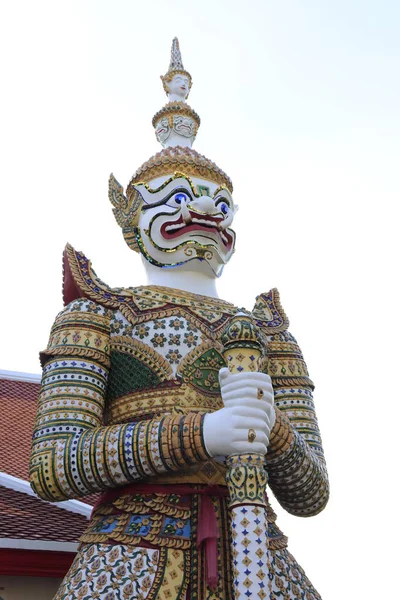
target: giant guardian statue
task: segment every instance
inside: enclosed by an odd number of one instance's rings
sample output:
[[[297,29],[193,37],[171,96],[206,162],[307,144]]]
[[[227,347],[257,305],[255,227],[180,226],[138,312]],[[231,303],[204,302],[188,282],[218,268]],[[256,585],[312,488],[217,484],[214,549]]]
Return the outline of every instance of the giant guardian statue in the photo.
[[[215,283],[235,251],[234,219],[236,210],[231,179],[216,164],[192,148],[200,123],[199,115],[186,103],[193,80],[183,66],[177,38],[173,39],[170,67],[161,80],[169,101],[153,118],[154,131],[163,149],[137,169],[125,191],[112,175],[109,184],[109,196],[117,222],[129,247],[141,255],[147,275],[147,285],[130,288],[110,288],[96,274],[86,256],[67,245],[64,255],[64,308],[56,317],[47,347],[41,354],[43,376],[32,446],[31,481],[33,489],[43,499],[54,502],[101,492],[73,563],[56,596],[56,600],[276,600],[318,600],[320,596],[287,548],[287,538],[278,527],[267,497],[272,492],[283,508],[292,514],[306,517],[318,514],[328,501],[328,480],[313,399],[313,385],[300,349],[292,334],[276,288],[258,296],[250,312],[218,297]],[[239,273],[237,278],[245,283],[245,274]]]

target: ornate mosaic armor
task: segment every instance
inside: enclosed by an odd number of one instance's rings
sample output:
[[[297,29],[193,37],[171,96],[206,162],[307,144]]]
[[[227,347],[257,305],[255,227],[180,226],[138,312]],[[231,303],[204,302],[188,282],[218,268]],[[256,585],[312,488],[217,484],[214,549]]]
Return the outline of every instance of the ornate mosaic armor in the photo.
[[[210,458],[202,436],[204,414],[222,408],[218,379],[219,369],[225,366],[221,332],[238,309],[230,303],[173,289],[153,286],[112,290],[98,279],[85,256],[67,246],[65,266],[65,308],[55,319],[47,349],[42,354],[43,378],[33,442],[31,482],[40,497],[53,501],[79,497],[98,491],[106,491],[94,511],[75,560],[58,593],[57,600],[87,599],[232,599],[231,560],[224,464]],[[273,380],[277,416],[266,458],[270,486],[280,504],[292,514],[307,516],[320,512],[328,499],[328,482],[312,394],[313,386],[297,342],[288,331],[288,321],[281,306],[277,289],[258,296],[252,315],[266,348],[265,368]],[[274,512],[268,508],[269,557],[260,557],[260,565],[268,559],[272,598],[321,598],[287,549],[287,539],[276,525]],[[209,539],[215,539],[218,579],[211,585],[208,577],[210,550]],[[266,598],[269,590],[260,589],[259,598]]]

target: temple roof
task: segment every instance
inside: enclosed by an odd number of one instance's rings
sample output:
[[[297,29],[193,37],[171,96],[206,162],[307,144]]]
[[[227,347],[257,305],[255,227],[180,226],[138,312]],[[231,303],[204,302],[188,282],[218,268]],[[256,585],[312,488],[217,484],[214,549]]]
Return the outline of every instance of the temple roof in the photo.
[[[53,543],[54,549],[62,549],[62,544],[68,543],[76,544],[85,529],[91,508],[97,497],[92,495],[78,501],[74,500],[56,504],[43,501],[35,496],[28,482],[32,432],[37,408],[36,403],[40,388],[40,376],[3,371],[0,371],[0,404],[2,411],[0,421],[0,547],[15,547],[15,540],[28,540],[34,550],[34,543]]]
[[[0,403],[1,407],[0,430],[0,471],[27,481],[29,477],[29,460],[31,448],[31,440],[36,411],[36,402],[40,386],[40,376],[35,383],[32,376],[30,382],[22,380],[12,380],[0,374]]]
[[[0,540],[5,538],[10,540],[23,539],[37,541],[69,542],[76,544],[87,526],[87,517],[61,508],[54,504],[47,503],[35,497],[0,485]]]

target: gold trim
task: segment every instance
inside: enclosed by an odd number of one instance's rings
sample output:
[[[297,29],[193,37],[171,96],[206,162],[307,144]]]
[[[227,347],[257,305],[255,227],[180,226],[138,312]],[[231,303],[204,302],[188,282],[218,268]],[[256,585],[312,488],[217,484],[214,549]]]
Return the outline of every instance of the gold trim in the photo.
[[[288,418],[282,414],[282,413],[277,407],[276,412],[276,419],[270,435],[269,445],[266,460],[268,467],[268,461],[275,458],[286,451],[292,445],[294,438],[293,428]]]
[[[143,390],[125,395],[114,400],[113,401],[107,411],[107,424],[112,425],[131,421],[138,417],[161,415],[173,412],[176,406],[181,406],[184,396],[179,386],[170,387],[154,390]]]
[[[121,302],[112,298],[115,296],[122,296],[128,298],[132,296],[133,288],[111,288],[99,279],[93,270],[91,261],[81,253],[83,257],[87,260],[87,267],[91,278],[95,286],[111,294],[111,298],[104,298],[104,295],[94,291],[94,289],[87,284],[84,276],[82,275],[77,252],[70,244],[67,244],[65,250],[68,263],[75,283],[84,296],[97,302],[103,306],[115,308],[119,308]]]
[[[75,356],[83,357],[87,359],[92,359],[96,360],[104,366],[108,368],[110,365],[110,357],[102,352],[95,351],[89,348],[82,347],[82,348],[74,346],[74,347],[69,346],[64,348],[60,347],[52,347],[44,351],[40,352],[40,362],[43,367],[49,359],[53,356],[63,356],[67,358]]]
[[[288,537],[282,534],[282,537],[278,538],[269,538],[269,550],[272,551],[282,550],[287,548],[288,544]]]
[[[312,380],[308,377],[304,376],[304,377],[295,378],[287,377],[289,378],[275,377],[274,375],[270,375],[274,387],[302,387],[306,386],[311,388],[311,390],[314,390],[315,386]]]
[[[226,473],[227,469],[225,465],[213,460],[209,460],[190,470],[186,470],[183,472],[173,473],[162,475],[158,475],[145,481],[150,484],[189,484],[212,485],[217,485],[226,486]],[[173,487],[170,492],[173,493]]]
[[[202,310],[217,312],[221,315],[226,314],[231,315],[236,314],[238,309],[230,302],[209,296],[201,295],[171,287],[154,285],[123,288],[112,288],[106,285],[97,275],[92,267],[92,261],[85,256],[83,252],[79,252],[87,263],[89,275],[93,282],[93,288],[89,286],[81,272],[78,253],[71,245],[67,243],[65,250],[67,259],[75,284],[84,295],[90,299],[97,300],[103,307],[120,309],[127,306],[114,298],[120,296],[131,300],[140,311],[144,310],[140,305],[140,300],[149,299],[157,302],[156,308],[161,308],[170,303],[193,312],[198,311],[200,305]],[[94,286],[110,294],[112,298],[105,298],[103,294],[93,291]],[[140,315],[135,315],[136,322],[140,322]],[[193,313],[190,311],[190,320],[193,321]],[[143,318],[148,321],[148,313]],[[170,316],[166,312],[165,316]]]
[[[248,439],[249,443],[253,443],[255,441],[256,437],[256,433],[254,429],[249,429],[248,434]]]
[[[173,117],[174,113],[180,116],[185,116],[193,118],[199,128],[201,121],[199,116],[186,102],[180,101],[176,101],[174,102],[169,102],[153,116],[152,123],[153,127],[155,128],[159,120],[160,120],[164,117]]]
[[[150,285],[148,286],[142,286],[138,287],[133,290],[137,296],[148,298],[149,297],[153,298],[161,295],[164,296],[162,299],[163,303],[173,303],[184,307],[193,309],[192,304],[194,302],[198,305],[200,304],[203,309],[216,311],[222,314],[223,313],[236,314],[238,309],[231,303],[227,301],[209,296],[201,295],[176,288],[172,288],[165,286]],[[181,298],[185,301],[182,303]],[[151,296],[148,292],[152,292]],[[166,295],[168,298],[164,298]]]
[[[173,181],[177,179],[182,178],[186,180],[190,187],[192,192],[195,197],[199,198],[201,195],[198,191],[198,186],[195,186],[191,178],[179,171],[175,171],[173,175],[159,186],[156,188],[152,188],[148,183],[144,181],[135,182],[135,186],[143,185],[149,193],[156,193],[162,190]],[[212,198],[214,198],[220,193],[224,191],[229,195],[229,198],[222,197],[234,205],[233,200],[230,192],[226,185],[222,184],[213,192]],[[134,191],[137,188],[133,188]]]
[[[205,340],[188,352],[179,365],[177,371],[177,376],[182,378],[185,384],[190,384],[191,382],[184,375],[185,370],[189,367],[193,366],[194,362],[210,350],[214,350],[221,358],[224,363],[226,364],[223,354],[223,345],[214,338],[214,340]]]
[[[251,314],[255,320],[259,320],[263,322],[264,331],[269,335],[287,330],[290,324],[289,320],[281,304],[279,292],[277,288],[272,288],[268,293],[264,293],[257,296],[256,301]],[[271,311],[266,301],[262,296],[267,296],[271,296],[272,303],[275,309],[278,313],[282,321],[281,325],[275,326],[271,326],[270,323]],[[258,304],[263,304],[260,308]]]
[[[68,243],[65,249],[68,264],[75,283],[83,295],[105,307],[119,309],[131,323],[139,323],[149,319],[149,309],[158,313],[156,318],[169,317],[175,309],[160,310],[168,303],[178,306],[188,315],[190,321],[203,332],[215,339],[218,335],[205,325],[205,321],[201,318],[194,316],[198,312],[200,304],[202,310],[218,313],[221,317],[236,314],[238,309],[231,303],[224,300],[196,294],[182,290],[165,286],[140,286],[128,288],[112,288],[108,286],[97,276],[92,267],[92,262],[83,253],[79,252],[87,263],[89,275],[93,282],[93,287],[89,286],[81,272],[80,263],[77,256],[78,252]],[[268,334],[278,333],[287,329],[289,321],[280,303],[280,298],[278,289],[274,288],[264,295],[271,294],[274,306],[283,320],[283,324],[277,327],[268,326],[267,314],[269,310],[264,300],[258,295],[256,303],[260,301],[267,307],[264,314],[261,308],[251,314],[255,319],[263,321],[264,331]],[[146,308],[144,314],[139,314],[143,309],[140,305],[140,299],[149,299],[157,302],[156,306]],[[130,300],[138,309],[138,313],[130,306],[117,300],[115,296],[121,296]],[[111,297],[105,298],[103,293],[94,292],[94,287],[98,287],[103,292],[109,293]],[[175,176],[180,177],[184,175],[176,171]],[[173,179],[169,179],[160,189],[169,183]],[[159,296],[168,296],[165,299]]]
[[[180,171],[176,171],[171,177],[164,182],[157,188],[152,188],[148,183],[144,181],[140,181],[135,184],[136,186],[143,185],[149,193],[156,193],[163,190],[165,187],[175,180],[181,178],[185,179],[188,183],[194,196],[200,197],[197,191],[195,186],[190,178]],[[135,188],[132,189],[135,190]]]
[[[168,147],[153,156],[140,167],[136,171],[128,185],[127,190],[128,198],[132,191],[134,185],[143,181],[148,182],[162,175],[169,175],[177,170],[182,172],[186,175],[190,175],[215,182],[220,185],[225,185],[232,194],[233,188],[232,182],[226,173],[219,168],[214,162],[192,149],[187,147],[176,146],[174,147]]]
[[[213,340],[216,340],[219,336],[220,329],[225,325],[228,318],[227,311],[221,312],[221,317],[225,314],[225,319],[218,326],[218,328],[214,329],[208,325],[206,321],[195,315],[194,309],[190,306],[174,303],[174,306],[164,310],[162,307],[149,307],[145,314],[139,314],[133,309],[131,305],[126,305],[120,306],[121,312],[131,324],[138,324],[154,318],[161,319],[176,316],[177,308],[175,307],[179,307],[181,315],[202,332]],[[136,303],[134,296],[132,299],[140,312],[140,308]]]
[[[170,380],[174,377],[172,368],[168,361],[164,357],[149,346],[138,340],[127,336],[112,336],[110,344],[112,350],[132,355],[137,358],[151,368],[163,381]]]

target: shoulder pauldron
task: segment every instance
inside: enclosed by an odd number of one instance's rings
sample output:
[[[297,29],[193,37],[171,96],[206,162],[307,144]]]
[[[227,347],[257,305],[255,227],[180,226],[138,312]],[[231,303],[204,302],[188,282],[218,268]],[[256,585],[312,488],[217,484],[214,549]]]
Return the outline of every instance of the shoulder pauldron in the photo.
[[[267,293],[257,296],[255,305],[252,312],[253,317],[256,319],[256,324],[264,329],[266,334],[270,335],[287,330],[289,325],[289,321],[281,305],[278,289],[274,288]]]
[[[118,308],[124,303],[129,301],[134,291],[134,288],[111,288],[98,277],[92,267],[91,262],[82,252],[76,251],[71,245],[67,244],[63,256],[63,299],[65,305],[80,297],[85,297],[94,301],[108,308]]]

